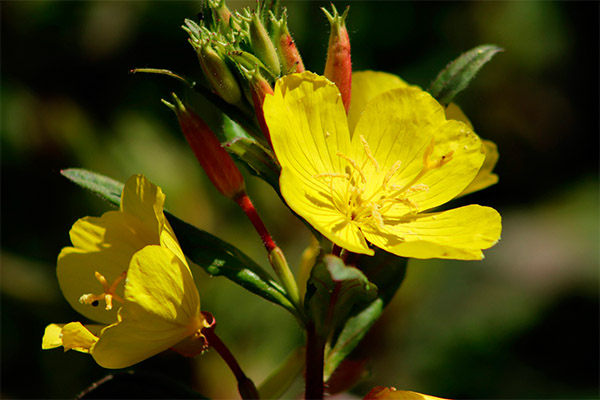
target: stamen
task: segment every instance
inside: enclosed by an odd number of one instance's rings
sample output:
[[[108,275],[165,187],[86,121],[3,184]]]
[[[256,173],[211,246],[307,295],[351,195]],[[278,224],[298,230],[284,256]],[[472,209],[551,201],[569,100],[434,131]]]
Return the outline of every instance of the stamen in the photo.
[[[406,190],[406,195],[408,195],[425,191],[428,192],[429,190],[429,186],[421,183],[422,184],[418,184],[414,185]]]
[[[384,178],[382,185],[384,190],[388,189],[387,188],[387,185],[393,176],[399,169],[403,163],[399,160],[397,160],[392,166]]]
[[[337,151],[336,155],[344,159],[360,174],[362,182],[366,184],[366,178],[362,170],[361,169],[354,160],[347,156]]]
[[[372,216],[377,222],[379,227],[382,229],[384,228],[384,223],[383,218],[380,212],[379,211],[379,205],[375,203],[372,203],[372,208],[371,213],[372,211]]]
[[[366,140],[363,135],[360,135],[360,139],[363,145],[366,154],[368,159],[372,162],[375,167],[377,173],[379,173],[380,169],[379,165],[377,161],[372,154],[369,146],[367,141]]]
[[[113,282],[110,286],[105,277],[97,271],[95,271],[94,275],[101,284],[104,292],[98,295],[90,293],[84,294],[79,298],[79,302],[83,304],[88,304],[93,306],[97,306],[100,300],[104,300],[106,304],[105,310],[110,311],[113,306],[112,299],[122,303],[125,301],[120,296],[116,294],[116,289],[119,284],[127,276],[127,271],[122,272]]]
[[[317,179],[322,178],[328,177],[331,178],[342,178],[349,179],[350,177],[348,174],[344,173],[322,173],[318,174],[312,176]]]

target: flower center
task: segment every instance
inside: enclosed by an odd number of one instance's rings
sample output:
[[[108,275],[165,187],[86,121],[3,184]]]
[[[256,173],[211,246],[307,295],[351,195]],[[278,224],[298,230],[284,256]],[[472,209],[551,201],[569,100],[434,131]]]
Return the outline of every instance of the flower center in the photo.
[[[90,293],[82,295],[79,299],[79,302],[83,304],[89,304],[96,308],[99,304],[99,301],[104,300],[106,304],[105,309],[108,311],[112,309],[113,305],[112,301],[115,300],[124,303],[123,299],[116,293],[116,288],[121,281],[126,278],[127,271],[124,271],[109,285],[105,277],[97,271],[94,272],[95,276],[102,286],[103,290],[102,294],[94,294]]]
[[[431,159],[436,144],[433,139],[424,151],[423,158],[423,165],[419,173],[407,182],[399,185],[389,184],[401,169],[402,162],[398,159],[385,174],[381,173],[379,163],[374,157],[365,138],[361,134],[360,139],[363,146],[364,155],[362,164],[342,153],[338,152],[337,156],[345,160],[347,165],[344,173],[328,173],[318,174],[313,177],[324,181],[329,186],[329,195],[334,207],[345,216],[348,222],[362,226],[366,224],[373,225],[383,228],[385,224],[384,216],[396,205],[404,205],[407,209],[407,213],[414,214],[419,213],[418,204],[409,198],[414,194],[430,190],[427,185],[419,182],[429,171],[439,168],[449,162],[452,158],[453,152],[448,152],[435,161]],[[381,179],[381,184],[373,189],[368,189],[367,183],[370,179]],[[368,168],[369,164],[373,168]]]

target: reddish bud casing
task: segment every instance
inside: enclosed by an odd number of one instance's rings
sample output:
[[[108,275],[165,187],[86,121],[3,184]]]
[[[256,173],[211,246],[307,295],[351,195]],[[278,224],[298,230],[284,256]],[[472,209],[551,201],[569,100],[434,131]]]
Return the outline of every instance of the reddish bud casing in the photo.
[[[332,4],[333,11],[333,15],[323,8],[323,11],[327,17],[331,25],[331,29],[328,46],[327,59],[324,74],[324,76],[336,84],[341,94],[346,111],[348,111],[350,105],[351,95],[352,72],[350,44],[348,33],[345,24],[345,20],[349,10],[349,6],[340,17],[336,9]]]
[[[175,105],[164,102],[176,113],[181,128],[198,161],[215,187],[225,196],[235,200],[245,193],[245,186],[243,178],[239,170],[228,153],[222,146],[216,136],[205,122],[191,110],[187,109],[175,94],[173,94]]]

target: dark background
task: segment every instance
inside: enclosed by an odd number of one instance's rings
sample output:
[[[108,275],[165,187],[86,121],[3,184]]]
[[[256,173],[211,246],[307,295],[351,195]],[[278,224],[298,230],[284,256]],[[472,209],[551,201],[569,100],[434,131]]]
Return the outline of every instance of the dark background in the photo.
[[[356,354],[366,358],[369,375],[351,392],[360,397],[376,384],[452,398],[598,398],[598,274],[599,268],[598,147],[598,2],[529,2],[350,2],[349,26],[354,70],[373,69],[394,73],[425,88],[446,63],[477,44],[494,43],[506,49],[484,68],[472,85],[456,99],[473,123],[478,134],[499,144],[498,184],[463,200],[495,207],[503,215],[503,239],[481,262],[411,261],[404,285]],[[124,181],[132,173],[144,173],[167,193],[167,207],[180,217],[240,247],[260,263],[267,264],[260,242],[237,208],[215,193],[180,135],[174,115],[159,102],[174,90],[185,96],[185,90],[171,78],[127,73],[133,67],[159,67],[198,77],[199,67],[180,25],[199,11],[199,2],[72,2],[2,1],[1,6],[1,163],[2,167],[1,394],[2,398],[70,398],[107,373],[85,354],[40,349],[41,339],[46,324],[80,319],[62,297],[55,278],[55,260],[61,248],[69,244],[68,232],[75,219],[108,211],[110,206],[60,177],[60,168],[85,167]],[[250,377],[259,384],[303,339],[291,316],[220,278],[210,278],[195,269],[203,306],[217,317],[221,337],[229,344]],[[190,362],[167,353],[131,368],[164,373],[214,398],[237,397],[233,377],[213,351]],[[322,73],[329,25],[319,9],[325,2],[288,2],[289,26],[309,70]],[[265,184],[248,177],[249,192],[294,267],[310,237]],[[288,394],[293,397],[301,386],[299,381]],[[230,8],[254,4],[232,2]],[[334,2],[341,11],[347,4]]]

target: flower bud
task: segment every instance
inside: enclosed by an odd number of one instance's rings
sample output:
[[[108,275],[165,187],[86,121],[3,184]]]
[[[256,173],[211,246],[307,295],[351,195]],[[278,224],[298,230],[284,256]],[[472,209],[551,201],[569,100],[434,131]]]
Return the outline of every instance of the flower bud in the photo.
[[[273,89],[269,83],[260,73],[257,68],[252,71],[244,71],[244,75],[250,86],[252,101],[257,119],[260,127],[268,141],[270,145],[271,143],[269,131],[264,116],[263,107],[264,99],[267,94],[273,94]]]
[[[187,109],[175,94],[173,93],[174,105],[163,100],[163,102],[176,113],[182,130],[197,159],[213,184],[223,195],[234,200],[245,192],[245,186],[243,178],[239,170],[227,152],[223,147],[215,135],[205,122],[191,110]]]
[[[328,79],[336,84],[341,94],[343,103],[347,112],[350,106],[351,92],[352,72],[350,46],[349,36],[345,24],[345,20],[349,11],[349,6],[340,17],[334,6],[332,4],[333,14],[332,16],[326,9],[322,8],[331,25],[331,29],[328,47],[327,58],[324,74]]]
[[[189,41],[196,50],[200,64],[205,76],[210,83],[214,91],[229,104],[238,105],[242,100],[242,93],[238,83],[234,75],[220,55],[210,44],[207,40]]]
[[[271,13],[271,21],[274,29],[273,36],[282,68],[282,75],[285,75],[293,73],[299,73],[305,71],[304,65],[293,39],[290,34],[287,25],[287,14],[284,10],[282,17],[279,21]]]
[[[253,52],[265,65],[272,73],[276,77],[280,75],[281,69],[277,53],[273,44],[264,26],[259,19],[258,14],[254,13],[251,17],[249,23],[249,28],[250,40]]]

